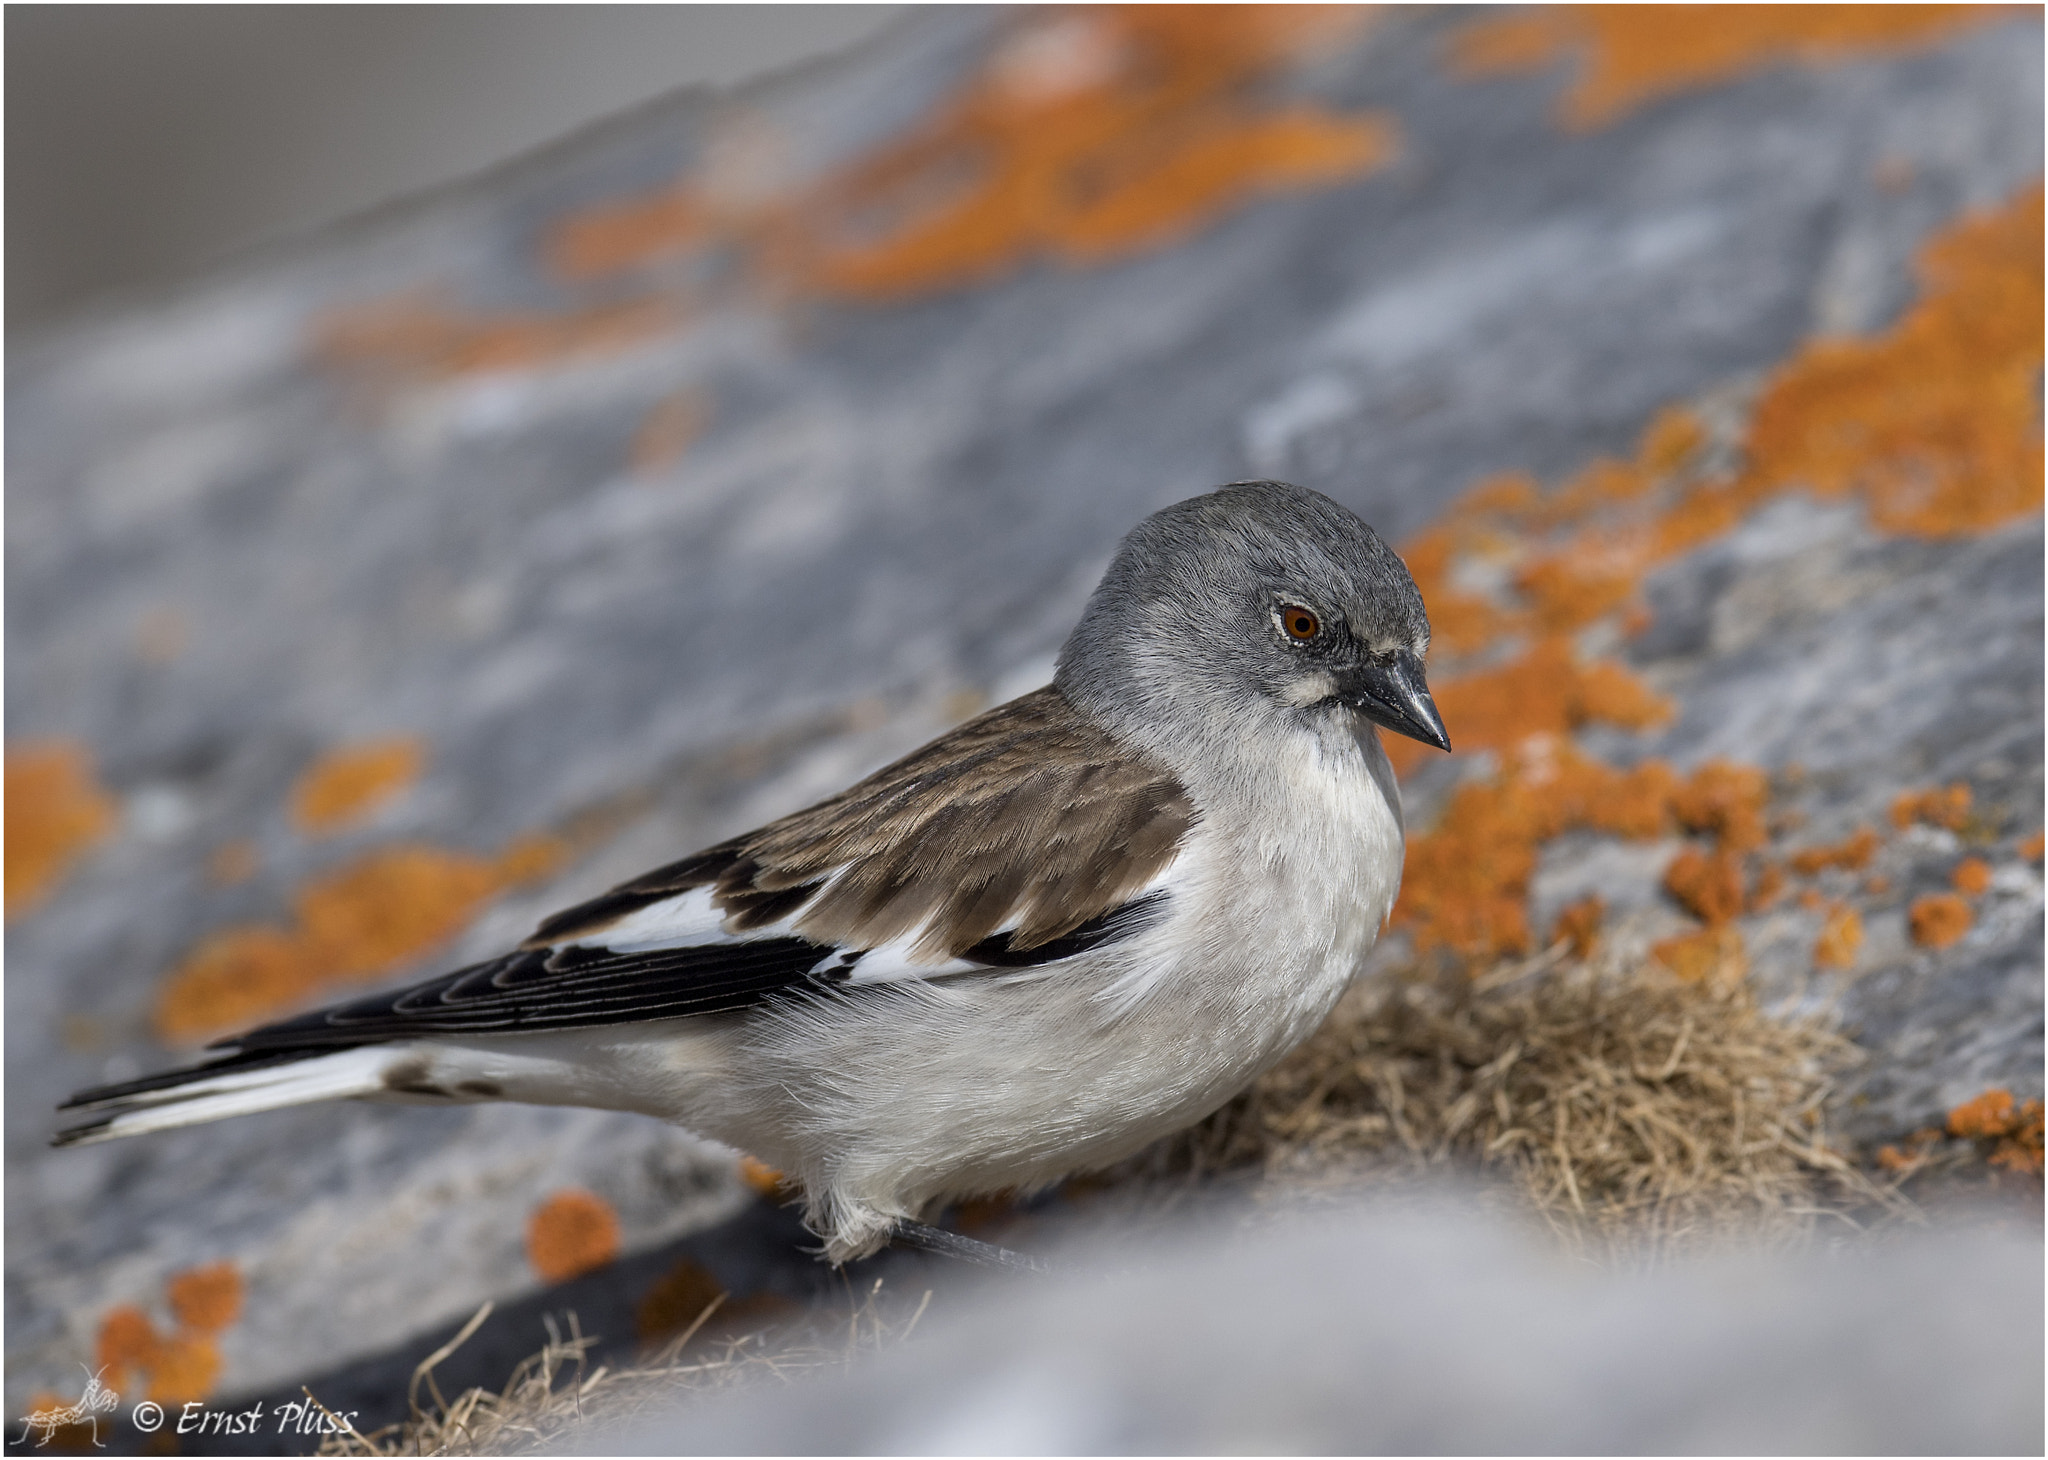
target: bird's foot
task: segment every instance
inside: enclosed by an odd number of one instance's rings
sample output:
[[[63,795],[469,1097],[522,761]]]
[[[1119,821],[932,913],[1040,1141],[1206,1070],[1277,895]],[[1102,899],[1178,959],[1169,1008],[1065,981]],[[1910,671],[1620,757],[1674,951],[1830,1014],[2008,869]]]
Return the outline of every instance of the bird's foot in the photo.
[[[896,1243],[947,1256],[981,1266],[1014,1273],[1043,1276],[1051,1273],[1051,1265],[1042,1259],[920,1222],[900,1220],[891,1236]]]

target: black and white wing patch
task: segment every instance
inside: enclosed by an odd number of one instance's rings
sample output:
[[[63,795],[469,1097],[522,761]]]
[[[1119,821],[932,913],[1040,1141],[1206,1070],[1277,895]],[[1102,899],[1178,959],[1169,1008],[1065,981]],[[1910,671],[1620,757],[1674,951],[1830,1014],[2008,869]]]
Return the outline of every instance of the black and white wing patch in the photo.
[[[1049,687],[983,715],[825,802],[639,878],[550,919],[518,951],[402,990],[355,999],[221,1042],[246,1053],[354,1045],[421,1036],[508,1033],[620,1024],[739,1011],[770,999],[871,984],[1023,969],[1053,963],[1133,937],[1167,911],[1168,874],[1195,814],[1173,777],[1122,748]]]
[[[770,999],[841,987],[996,970],[1015,970],[1056,962],[1129,938],[1150,925],[1165,909],[1168,894],[1159,890],[1030,949],[1014,948],[1010,933],[992,935],[962,957],[934,967],[907,963],[889,950],[846,949],[820,945],[796,936],[767,936],[628,950],[581,944],[523,950],[394,992],[369,996],[263,1027],[221,1043],[246,1052],[352,1045],[423,1036],[528,1032],[638,1022],[743,1010]],[[871,950],[883,955],[867,967]]]

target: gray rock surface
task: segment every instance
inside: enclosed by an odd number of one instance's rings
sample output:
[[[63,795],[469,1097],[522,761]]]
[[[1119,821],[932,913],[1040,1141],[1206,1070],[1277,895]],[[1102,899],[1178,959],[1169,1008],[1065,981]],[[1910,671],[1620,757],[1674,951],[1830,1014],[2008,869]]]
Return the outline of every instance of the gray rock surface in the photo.
[[[1534,1233],[1476,1215],[1469,1194],[1450,1191],[1406,1207],[1359,1206],[1250,1233],[1192,1229],[1133,1250],[1067,1250],[1070,1270],[1027,1291],[996,1287],[927,1321],[909,1343],[820,1382],[716,1396],[576,1433],[554,1453],[695,1454],[2033,1454],[2042,1444],[2041,1250],[2035,1237],[2008,1231],[1951,1232],[1855,1254],[1721,1254],[1635,1275],[1566,1263]]]
[[[110,1305],[155,1302],[170,1271],[224,1257],[241,1266],[250,1301],[222,1344],[228,1393],[286,1386],[536,1286],[521,1251],[526,1213],[551,1189],[587,1185],[618,1207],[628,1251],[645,1250],[740,1209],[729,1155],[637,1118],[515,1109],[314,1108],[83,1151],[47,1152],[52,1106],[73,1088],[168,1062],[147,1021],[163,973],[212,929],[285,917],[292,888],[350,855],[403,838],[483,851],[601,809],[603,834],[551,883],[502,900],[430,966],[496,951],[553,906],[839,787],[982,703],[1037,683],[1120,533],[1157,506],[1245,474],[1277,474],[1328,491],[1399,542],[1485,473],[1518,468],[1556,482],[1600,453],[1625,453],[1656,409],[1751,381],[1817,331],[1882,327],[1913,297],[1913,253],[1963,208],[1998,203],[2041,172],[2039,23],[2021,16],[1900,57],[1759,72],[1577,136],[1549,124],[1557,73],[1472,83],[1445,75],[1440,45],[1469,15],[1401,12],[1288,83],[1330,106],[1383,108],[1400,119],[1401,157],[1377,175],[1246,205],[1173,246],[1094,268],[1029,264],[985,285],[882,306],[718,294],[677,326],[609,350],[491,375],[365,382],[312,349],[329,311],[421,290],[479,309],[544,311],[586,301],[540,265],[543,228],[571,208],[664,184],[742,108],[792,140],[791,167],[822,171],[910,128],[970,72],[1005,22],[1000,12],[936,10],[851,57],[720,103],[684,97],[426,205],[14,351],[8,376],[7,737],[77,740],[123,805],[123,826],[8,935],[6,1086],[7,1401],[70,1384]],[[1898,787],[1962,778],[2016,830],[2040,825],[2041,524],[1939,543],[1881,538],[1854,508],[1787,501],[1662,571],[1650,586],[1656,627],[1628,652],[1682,709],[1657,735],[1589,737],[1604,754],[1804,764],[1814,837],[1878,818]],[[1873,1137],[1912,1128],[1993,1082],[2040,1092],[2041,879],[2009,868],[1968,940],[1935,956],[1874,921],[1868,972],[1840,996],[1844,1018],[1874,1050],[1854,1118]],[[309,842],[282,813],[291,783],[320,750],[383,733],[424,736],[432,757],[421,783],[355,832]],[[1537,903],[1589,882],[1655,897],[1655,849],[1567,838],[1546,856]],[[709,402],[708,425],[676,462],[635,469],[632,444],[651,408],[687,390]],[[1886,849],[1900,894],[1943,877],[1956,852],[1931,836]],[[253,841],[260,871],[240,887],[214,886],[206,857],[232,839]],[[1827,998],[1803,968],[1758,954],[1758,975],[1787,1001]],[[184,646],[167,661],[137,646],[168,615]],[[1878,185],[1885,158],[1911,162],[1907,183]]]

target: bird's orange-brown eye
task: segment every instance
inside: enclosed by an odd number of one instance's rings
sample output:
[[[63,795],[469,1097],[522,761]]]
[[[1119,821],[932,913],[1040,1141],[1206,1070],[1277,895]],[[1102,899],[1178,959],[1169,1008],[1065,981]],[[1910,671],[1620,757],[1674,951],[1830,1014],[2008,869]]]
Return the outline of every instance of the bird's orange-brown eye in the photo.
[[[1320,631],[1320,622],[1317,616],[1307,608],[1296,605],[1284,605],[1279,612],[1283,629],[1289,638],[1297,642],[1306,642],[1314,639]]]

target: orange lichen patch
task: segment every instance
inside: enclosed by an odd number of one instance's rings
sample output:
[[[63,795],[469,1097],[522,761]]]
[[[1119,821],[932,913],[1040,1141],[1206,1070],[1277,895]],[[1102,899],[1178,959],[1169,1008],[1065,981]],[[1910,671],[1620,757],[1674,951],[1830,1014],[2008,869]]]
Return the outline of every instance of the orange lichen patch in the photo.
[[[1967,896],[1980,896],[1990,888],[1992,880],[1992,870],[1986,862],[1977,858],[1965,858],[1953,871],[1951,881],[1957,892]]]
[[[1713,86],[1767,67],[1788,64],[1820,66],[1926,48],[1997,17],[2002,7],[1975,5],[1581,5],[1541,6],[1476,23],[1454,36],[1451,55],[1454,71],[1476,76],[1541,69],[1568,55],[1580,58],[1577,73],[1558,104],[1560,123],[1577,131],[1607,126],[1648,101]]]
[[[1947,1132],[1960,1138],[1997,1142],[1988,1159],[1994,1164],[2024,1174],[2039,1174],[2043,1168],[2043,1102],[2037,1099],[2018,1103],[2006,1089],[1992,1089],[1948,1113]]]
[[[402,845],[374,852],[306,885],[294,900],[302,938],[318,950],[319,962],[337,977],[361,977],[397,966],[446,940],[467,924],[484,901],[504,887],[494,863],[472,855],[423,845]]]
[[[2037,862],[2042,861],[2044,854],[2044,833],[2037,831],[2021,841],[2017,849],[2018,855],[2025,860]]]
[[[1860,871],[1867,865],[1881,844],[1878,834],[1871,827],[1863,826],[1841,843],[1821,845],[1801,849],[1792,853],[1789,860],[1794,871],[1803,876],[1812,876],[1829,869]]]
[[[1540,735],[1525,742],[1491,779],[1468,781],[1457,788],[1434,828],[1409,835],[1401,898],[1392,921],[1411,928],[1418,949],[1441,947],[1472,957],[1511,956],[1530,950],[1524,903],[1541,845],[1567,830],[1589,830],[1640,840],[1666,835],[1677,825],[1708,835],[1718,843],[1711,855],[1691,848],[1673,863],[1674,894],[1701,915],[1722,921],[1740,914],[1744,902],[1737,856],[1757,844],[1768,780],[1751,768],[1710,761],[1683,779],[1657,760],[1622,771],[1590,759],[1565,742]]]
[[[1423,597],[1431,624],[1433,653],[1455,654],[1483,648],[1511,626],[1514,619],[1484,598],[1460,592],[1451,585],[1450,571],[1454,554],[1465,545],[1465,535],[1448,523],[1429,529],[1406,542],[1400,553]],[[1481,489],[1475,486],[1467,500]]]
[[[709,403],[701,391],[687,390],[666,397],[651,410],[635,434],[630,451],[632,470],[643,475],[656,475],[666,471],[680,461],[709,423],[711,414]]]
[[[738,1165],[738,1173],[743,1183],[761,1196],[777,1199],[787,1196],[788,1190],[783,1174],[761,1161],[749,1155],[741,1155]]]
[[[1815,947],[1813,958],[1816,965],[1824,968],[1845,969],[1853,967],[1864,936],[1862,921],[1856,909],[1842,905],[1830,912]]]
[[[323,756],[302,774],[291,791],[290,815],[298,830],[312,834],[328,834],[366,816],[413,784],[425,765],[425,747],[417,737],[397,737],[345,747]]]
[[[1521,571],[1515,583],[1529,603],[1535,622],[1548,633],[1564,633],[1583,627],[1628,604],[1637,590],[1637,576],[1631,563],[1617,561],[1602,565],[1552,558],[1540,560]]]
[[[1945,949],[1960,940],[1973,924],[1973,915],[1967,904],[1953,894],[1934,894],[1915,899],[1909,910],[1909,928],[1914,941],[1932,949]]]
[[[89,755],[83,748],[60,741],[28,742],[8,750],[5,759],[5,916],[11,919],[45,899],[70,867],[113,828],[116,820],[115,803],[96,783]]]
[[[1654,566],[1726,533],[1772,497],[1795,491],[1861,494],[1879,527],[1898,532],[1947,533],[1985,530],[2039,509],[2042,500],[2041,431],[2035,392],[2043,359],[2040,332],[2030,326],[2042,314],[2042,201],[2037,187],[1991,213],[1969,216],[1931,240],[1921,254],[1923,297],[1892,329],[1868,341],[1818,341],[1779,369],[1761,396],[1743,444],[1747,464],[1733,477],[1709,476],[1703,424],[1685,411],[1666,411],[1647,427],[1630,459],[1596,461],[1550,494],[1521,476],[1493,477],[1474,486],[1444,519],[1407,546],[1405,555],[1441,628],[1435,647],[1452,656],[1485,650],[1511,634],[1556,635],[1616,613],[1641,622],[1635,587]],[[1519,555],[1516,602],[1498,603],[1453,587],[1461,558],[1495,558]],[[1517,719],[1511,704],[1506,724],[1482,718],[1476,739],[1444,705],[1454,743],[1493,746],[1513,738]],[[1522,733],[1556,729],[1557,713],[1538,696]]]
[[[1889,893],[1891,889],[1890,879],[1882,875],[1875,875],[1866,880],[1864,884],[1864,891],[1871,896],[1883,896]]]
[[[314,963],[310,949],[292,934],[270,927],[231,927],[206,936],[183,960],[160,992],[153,1021],[158,1037],[174,1043],[191,1041],[247,1026],[308,999],[324,982],[324,971]]]
[[[240,1315],[244,1297],[241,1276],[232,1262],[219,1262],[174,1275],[167,1285],[166,1294],[171,1310],[181,1326],[197,1332],[216,1333],[232,1325]]]
[[[1745,975],[1748,967],[1746,948],[1739,932],[1731,926],[1705,928],[1659,942],[1651,948],[1652,957],[1679,978],[1688,982],[1734,983]]]
[[[1724,852],[1744,852],[1761,846],[1768,840],[1762,814],[1768,795],[1768,779],[1760,769],[1717,760],[1704,763],[1675,791],[1671,804],[1674,815],[1687,830],[1715,836]]]
[[[1955,783],[1944,789],[1931,789],[1901,793],[1894,801],[1890,812],[1893,823],[1902,829],[1920,822],[1956,831],[1962,829],[1968,822],[1972,799],[1970,788],[1964,783]]]
[[[1551,944],[1565,943],[1573,956],[1582,958],[1590,956],[1599,943],[1599,933],[1605,914],[1605,903],[1596,895],[1591,895],[1565,907],[1558,915],[1550,937]]]
[[[545,264],[572,294],[603,288],[604,302],[529,315],[476,314],[421,295],[347,309],[322,321],[318,346],[323,357],[439,376],[546,365],[574,355],[623,348],[675,325],[686,307],[681,291],[705,291],[732,277],[748,278],[772,297],[830,294],[871,299],[898,299],[990,279],[1043,259],[1081,268],[1170,244],[1265,195],[1326,187],[1372,174],[1397,153],[1398,130],[1383,113],[1336,111],[1279,94],[1287,74],[1309,55],[1355,35],[1370,15],[1356,7],[1132,5],[1051,10],[1023,15],[959,92],[901,136],[818,177],[745,152],[778,149],[773,138],[739,136],[739,166],[709,154],[689,174],[645,194],[588,207],[559,220],[540,246]],[[620,275],[636,275],[640,292],[620,300]]]
[[[642,1345],[652,1346],[682,1334],[706,1314],[707,1309],[727,1296],[727,1290],[706,1268],[686,1257],[667,1270],[650,1288],[635,1306],[635,1332]]]
[[[1663,882],[1665,889],[1688,911],[1711,927],[1731,921],[1743,911],[1744,901],[1740,863],[1734,855],[1723,851],[1708,855],[1694,848],[1687,848],[1668,866]]]
[[[96,1363],[106,1371],[105,1383],[116,1391],[129,1387],[129,1376],[137,1372],[147,1380],[146,1397],[169,1405],[205,1398],[217,1382],[223,1364],[214,1338],[239,1318],[243,1299],[241,1278],[232,1263],[221,1262],[172,1275],[165,1292],[177,1326],[169,1334],[161,1333],[141,1308],[126,1304],[107,1311],[100,1324],[96,1344]]]
[[[298,1006],[332,985],[372,980],[435,948],[466,926],[490,897],[554,869],[565,847],[552,837],[517,838],[497,860],[423,845],[400,845],[373,852],[306,884],[294,899],[296,922],[289,928],[239,925],[208,935],[172,972],[159,994],[154,1016],[155,1031],[167,1042],[180,1043],[231,1031]]]
[[[221,844],[208,858],[207,868],[209,879],[219,886],[233,886],[247,881],[255,875],[259,868],[258,852],[255,844],[244,838]]]
[[[96,1338],[95,1363],[106,1372],[106,1384],[117,1390],[124,1387],[127,1374],[132,1370],[146,1373],[155,1365],[161,1344],[153,1323],[139,1307],[122,1305],[109,1310],[102,1318]]]
[[[180,1332],[163,1340],[149,1374],[147,1397],[165,1404],[179,1404],[204,1398],[213,1390],[223,1365],[216,1344],[208,1336]]]
[[[2007,1134],[2016,1119],[2017,1105],[2009,1090],[2000,1088],[1989,1090],[1948,1112],[1947,1129],[1951,1135],[1968,1139],[1993,1139]]]
[[[494,314],[451,307],[429,297],[409,295],[340,308],[321,316],[314,327],[314,355],[337,365],[400,371],[433,378],[516,371],[620,352],[675,329],[684,317],[679,304],[660,297],[605,304],[555,313]]]
[[[901,139],[787,195],[736,200],[685,180],[641,199],[606,205],[564,222],[548,245],[549,258],[566,277],[585,280],[726,241],[751,245],[756,267],[795,286],[875,298],[900,297],[992,278],[1037,257],[1085,265],[1170,243],[1263,193],[1319,187],[1365,175],[1389,161],[1397,144],[1390,119],[1268,99],[1258,89],[1305,53],[1356,29],[1364,14],[1307,6],[1119,6],[1046,12],[1024,19],[962,91]]]
[[[1408,837],[1402,895],[1392,922],[1413,928],[1417,948],[1444,947],[1476,958],[1527,953],[1530,939],[1524,907],[1540,844],[1572,828],[1598,830],[1634,838],[1654,837],[1670,827],[1669,801],[1678,781],[1667,765],[1653,761],[1623,772],[1591,760],[1566,746],[1539,743],[1512,757],[1495,778],[1459,785],[1435,827]]]
[[[618,1256],[620,1241],[619,1222],[611,1205],[587,1190],[571,1188],[553,1194],[533,1213],[527,1232],[527,1252],[531,1265],[543,1281],[554,1285],[606,1266]]]
[[[1776,374],[1756,409],[1750,432],[1751,474],[1761,482],[1797,484],[1824,495],[1863,494],[1875,523],[1885,531],[1939,536],[1988,530],[2042,509],[2043,457],[2039,386],[2043,357],[2043,203],[2038,185],[1997,211],[1970,216],[1930,243],[1918,266],[1927,294],[1892,329],[1872,340],[1816,340]]]

